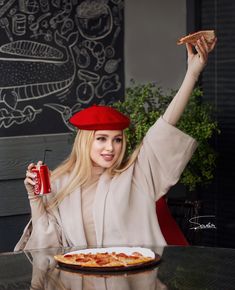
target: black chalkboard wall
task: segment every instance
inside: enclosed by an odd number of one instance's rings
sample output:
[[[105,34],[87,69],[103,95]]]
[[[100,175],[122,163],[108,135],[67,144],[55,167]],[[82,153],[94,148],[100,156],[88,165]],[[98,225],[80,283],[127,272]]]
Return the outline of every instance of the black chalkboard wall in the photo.
[[[123,31],[123,1],[115,0],[34,0],[9,0],[0,2],[0,70],[1,74],[0,81],[0,137],[8,137],[13,136],[62,133],[73,130],[68,123],[69,117],[75,112],[92,104],[109,104],[115,101],[123,99],[124,93]]]

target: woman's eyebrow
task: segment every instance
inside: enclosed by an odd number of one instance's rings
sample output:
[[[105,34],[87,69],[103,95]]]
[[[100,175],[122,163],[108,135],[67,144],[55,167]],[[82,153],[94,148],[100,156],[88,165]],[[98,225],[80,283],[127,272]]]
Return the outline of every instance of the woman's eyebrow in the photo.
[[[98,133],[96,134],[94,135],[96,136],[110,136],[108,134]]]
[[[109,136],[111,135],[108,134],[103,133],[99,133],[95,134],[96,138],[98,136],[108,137],[111,137]],[[122,134],[116,134],[118,135],[111,136],[112,138],[118,137],[122,137]]]

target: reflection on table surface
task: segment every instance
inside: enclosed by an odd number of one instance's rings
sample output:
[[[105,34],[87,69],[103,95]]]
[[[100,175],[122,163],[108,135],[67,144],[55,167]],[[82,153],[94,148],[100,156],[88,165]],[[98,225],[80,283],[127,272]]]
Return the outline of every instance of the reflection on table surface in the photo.
[[[166,247],[162,248],[151,248],[162,256],[161,263],[153,268],[146,269],[142,271],[134,273],[130,271],[123,273],[117,273],[110,275],[108,273],[102,274],[93,273],[87,274],[65,270],[58,267],[54,259],[54,255],[68,252],[78,248],[67,248],[45,249],[14,253],[6,253],[0,254],[0,289],[27,289],[31,290],[36,289],[45,289],[50,290],[54,289],[87,290],[117,290],[151,290],[155,289],[159,290],[174,289],[186,290],[225,289],[235,289],[235,250],[231,249],[200,247]]]

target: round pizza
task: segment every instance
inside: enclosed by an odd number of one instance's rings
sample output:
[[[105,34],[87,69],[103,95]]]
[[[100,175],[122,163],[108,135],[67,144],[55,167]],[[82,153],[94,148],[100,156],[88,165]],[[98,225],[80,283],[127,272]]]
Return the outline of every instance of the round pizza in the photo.
[[[151,250],[150,255],[146,255],[137,250],[131,251],[114,251],[116,250],[108,251],[99,251],[99,249],[94,250],[90,250],[73,252],[61,255],[54,256],[55,260],[60,264],[58,265],[67,266],[73,266],[85,268],[106,268],[127,267],[141,265],[151,262],[156,261],[156,256]]]

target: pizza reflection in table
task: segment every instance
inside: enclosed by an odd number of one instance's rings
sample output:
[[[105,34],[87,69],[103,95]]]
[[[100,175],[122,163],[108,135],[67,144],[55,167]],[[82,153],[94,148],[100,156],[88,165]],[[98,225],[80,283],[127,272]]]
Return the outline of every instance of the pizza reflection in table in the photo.
[[[91,273],[82,273],[78,271],[70,271],[67,269],[63,269],[59,267],[51,255],[46,255],[36,251],[37,252],[30,252],[30,256],[28,258],[32,264],[33,267],[32,272],[32,277],[30,290],[40,289],[51,290],[57,289],[60,290],[110,290],[150,290],[155,289],[162,290],[166,290],[167,288],[157,277],[158,268],[148,269],[142,271],[111,274],[107,273],[103,274]],[[59,252],[55,254],[60,254]]]
[[[157,269],[152,270],[133,274],[121,275],[89,275],[78,273],[65,271],[58,268],[56,268],[49,272],[40,271],[37,269],[33,276],[30,290],[41,289],[52,290],[56,289],[61,290],[104,290],[150,290],[154,289],[165,290],[168,288],[158,280],[157,275]]]

